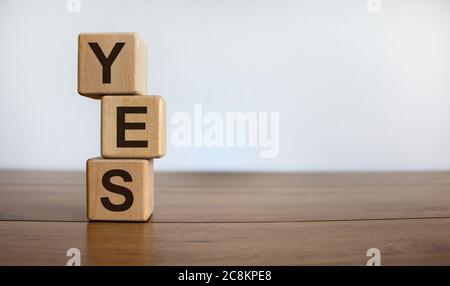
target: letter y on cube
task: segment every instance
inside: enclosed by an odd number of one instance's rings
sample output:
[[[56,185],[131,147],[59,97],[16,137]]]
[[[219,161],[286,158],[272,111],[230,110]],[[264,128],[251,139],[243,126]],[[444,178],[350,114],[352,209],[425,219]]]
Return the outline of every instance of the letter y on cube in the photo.
[[[82,95],[93,98],[98,99],[105,95],[119,94],[126,95],[146,94],[147,90],[147,49],[146,45],[137,33],[81,33],[78,39],[78,92]]]

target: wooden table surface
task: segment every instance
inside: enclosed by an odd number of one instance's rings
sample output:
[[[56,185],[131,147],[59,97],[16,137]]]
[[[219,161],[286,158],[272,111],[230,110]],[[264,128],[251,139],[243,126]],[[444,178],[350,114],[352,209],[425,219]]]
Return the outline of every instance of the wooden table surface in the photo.
[[[381,265],[450,265],[450,172],[382,173],[156,173],[155,178],[155,209],[149,223],[87,223],[85,213],[85,180],[83,172],[17,171],[2,170],[0,176],[0,265],[66,265],[66,249],[80,248],[82,265],[365,265],[368,259],[366,253],[369,248],[378,248],[381,252]]]

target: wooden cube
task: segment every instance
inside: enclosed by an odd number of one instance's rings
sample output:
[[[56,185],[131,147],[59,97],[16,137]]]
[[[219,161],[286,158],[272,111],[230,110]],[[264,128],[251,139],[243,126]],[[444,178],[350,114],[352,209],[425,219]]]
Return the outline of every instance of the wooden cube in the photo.
[[[97,99],[105,95],[111,95],[118,94],[127,95],[146,94],[147,90],[147,49],[146,45],[137,33],[81,33],[78,38],[78,92],[82,95]]]
[[[144,221],[148,220],[153,210],[153,161],[142,159],[110,159],[94,158],[87,161],[87,174],[86,178],[87,192],[87,216],[89,220],[104,221]]]
[[[166,151],[165,101],[159,96],[104,96],[101,101],[101,151],[102,157],[109,158],[158,158],[164,156]]]

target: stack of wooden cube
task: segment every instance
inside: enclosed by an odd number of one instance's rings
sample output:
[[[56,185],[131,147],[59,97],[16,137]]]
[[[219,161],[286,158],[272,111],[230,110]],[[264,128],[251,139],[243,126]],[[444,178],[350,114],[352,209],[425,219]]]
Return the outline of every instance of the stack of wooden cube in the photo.
[[[165,103],[162,97],[145,95],[147,91],[147,46],[137,33],[84,33],[79,35],[78,42],[78,92],[82,95],[96,99],[101,99],[101,158],[93,158],[88,160],[86,166],[87,206],[87,215],[89,220],[114,221],[145,221],[149,219],[153,210],[154,183],[153,176],[153,159],[165,156]]]

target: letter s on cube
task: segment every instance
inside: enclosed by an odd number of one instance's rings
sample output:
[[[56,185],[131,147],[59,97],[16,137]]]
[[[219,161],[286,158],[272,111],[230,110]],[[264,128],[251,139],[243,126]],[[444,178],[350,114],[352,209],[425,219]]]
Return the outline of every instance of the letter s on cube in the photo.
[[[87,161],[87,174],[86,179],[87,189],[87,216],[90,221],[147,221],[151,215],[153,210],[153,195],[154,191],[153,176],[153,161],[144,159],[112,159],[92,158]]]

